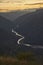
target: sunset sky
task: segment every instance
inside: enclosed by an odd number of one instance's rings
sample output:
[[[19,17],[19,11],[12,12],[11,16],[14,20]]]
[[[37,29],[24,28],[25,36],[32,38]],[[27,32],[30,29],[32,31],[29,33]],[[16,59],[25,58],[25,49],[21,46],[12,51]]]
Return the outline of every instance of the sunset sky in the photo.
[[[39,8],[39,6],[40,8],[40,4],[36,5],[23,5],[26,4],[31,4],[38,3],[43,3],[43,1],[43,0],[0,0],[0,12],[3,12],[8,11],[6,12],[13,10],[20,10],[32,8]],[[42,8],[43,6],[43,4],[41,6]]]
[[[0,0],[0,2],[9,2],[20,3],[24,4],[24,3],[28,4],[33,3],[41,2],[39,3],[43,2],[43,0]]]

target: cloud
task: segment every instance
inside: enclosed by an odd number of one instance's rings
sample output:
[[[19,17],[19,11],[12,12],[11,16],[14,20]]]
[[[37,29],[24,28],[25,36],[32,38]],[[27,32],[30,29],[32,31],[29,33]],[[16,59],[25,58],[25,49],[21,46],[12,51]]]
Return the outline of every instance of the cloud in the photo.
[[[38,2],[42,2],[43,0],[0,0],[0,2],[9,2],[20,3],[33,3]]]

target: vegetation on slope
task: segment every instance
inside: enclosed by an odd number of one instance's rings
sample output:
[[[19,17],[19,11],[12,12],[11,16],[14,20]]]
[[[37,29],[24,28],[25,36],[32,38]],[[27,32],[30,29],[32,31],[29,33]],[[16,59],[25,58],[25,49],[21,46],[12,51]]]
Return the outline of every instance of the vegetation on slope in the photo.
[[[30,52],[29,53],[27,52],[28,53],[24,52],[23,53],[19,53],[14,57],[4,56],[0,56],[0,65],[43,65],[42,60],[43,56],[40,60],[38,57],[38,56],[37,56]],[[40,57],[42,56],[39,56],[39,58]]]

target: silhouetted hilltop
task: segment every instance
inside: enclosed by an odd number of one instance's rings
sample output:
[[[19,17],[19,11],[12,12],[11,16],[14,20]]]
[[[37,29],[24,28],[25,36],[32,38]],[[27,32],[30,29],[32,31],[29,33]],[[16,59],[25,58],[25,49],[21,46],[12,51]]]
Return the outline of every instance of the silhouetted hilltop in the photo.
[[[1,12],[0,15],[7,19],[11,21],[13,21],[19,17],[24,15],[28,13],[36,11],[36,9],[25,9],[23,10],[15,10],[8,12]]]

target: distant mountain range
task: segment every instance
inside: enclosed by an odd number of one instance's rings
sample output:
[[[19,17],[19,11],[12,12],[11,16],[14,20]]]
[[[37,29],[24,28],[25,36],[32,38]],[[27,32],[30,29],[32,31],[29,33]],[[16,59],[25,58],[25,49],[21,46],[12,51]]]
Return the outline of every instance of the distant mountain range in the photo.
[[[9,12],[4,12],[0,13],[0,15],[11,21],[13,21],[19,17],[24,15],[28,13],[35,12],[37,10],[35,9],[26,9],[22,10],[16,10]]]

